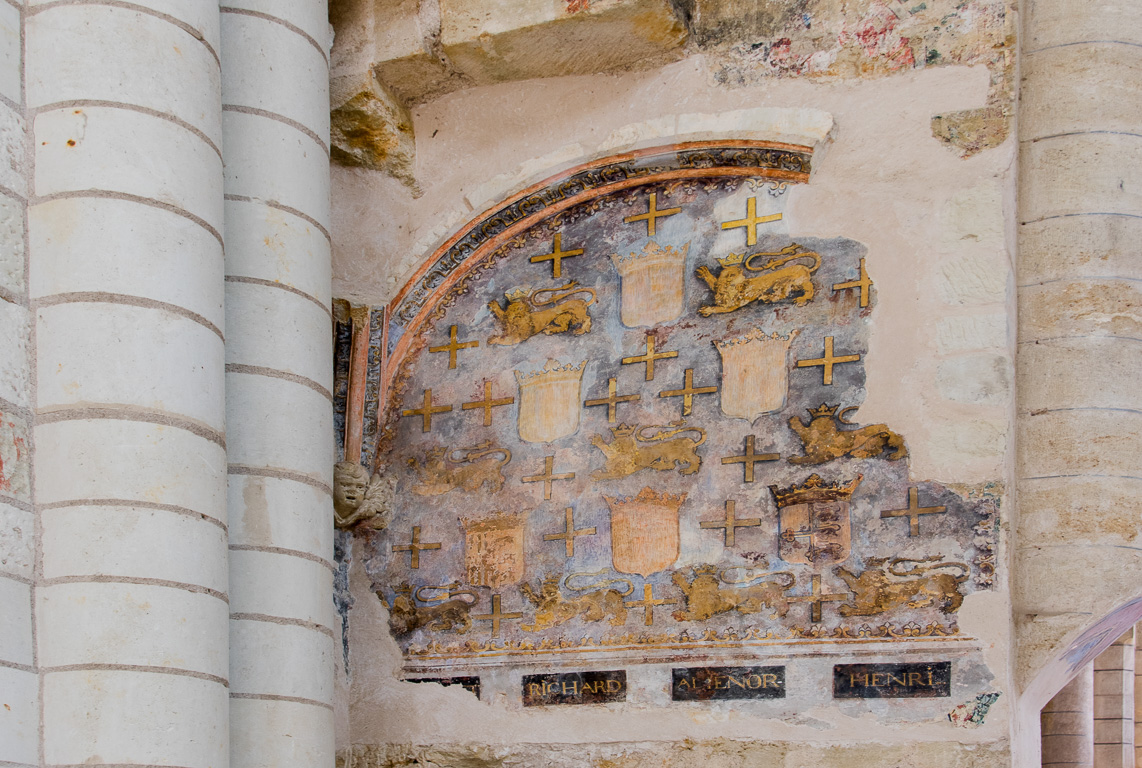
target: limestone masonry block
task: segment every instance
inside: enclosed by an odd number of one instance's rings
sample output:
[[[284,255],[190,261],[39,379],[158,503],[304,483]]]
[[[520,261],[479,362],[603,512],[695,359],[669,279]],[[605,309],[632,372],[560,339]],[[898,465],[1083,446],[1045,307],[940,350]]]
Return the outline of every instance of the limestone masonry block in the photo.
[[[791,3],[786,0],[690,0],[690,27],[695,39],[699,44],[706,45],[744,40],[774,38],[792,22],[800,20],[804,4]]]
[[[96,761],[126,764],[168,764],[184,766],[215,766],[228,764],[227,688],[218,682],[185,676],[136,671],[115,670],[107,671],[65,671],[48,673],[43,682],[45,760],[56,764],[79,764]]]
[[[1019,456],[1018,476],[1031,478],[1069,474],[1136,475],[1142,450],[1142,414],[1117,410],[1048,411],[1021,420],[1016,442],[1023,447]]]
[[[23,293],[26,279],[24,264],[24,244],[23,203],[19,200],[11,197],[0,195],[0,287],[18,295]]]
[[[1046,49],[1033,54],[1033,66],[1027,66],[1021,92],[1020,129],[1021,141],[1065,133],[1095,130],[1135,132],[1142,105],[1142,51],[1138,47],[1109,43],[1092,43]],[[1115,72],[1115,77],[1107,77],[1107,72]]]
[[[231,611],[236,614],[255,613],[316,624],[332,631],[335,620],[332,599],[332,571],[324,564],[290,554],[244,550],[235,550],[230,553],[230,568],[232,584],[230,595]]]
[[[327,3],[308,0],[227,0],[226,7],[251,11],[268,15],[292,25],[316,41],[324,50],[328,51],[330,31],[326,10]]]
[[[1142,345],[1109,338],[1078,338],[1049,340],[1020,346],[1020,365],[1032,370],[1051,371],[1049,376],[1025,377],[1019,391],[1020,409],[1027,410],[1090,407],[1133,409],[1139,404],[1138,371],[1142,370]]]
[[[226,471],[226,451],[220,445],[176,427],[124,420],[79,420],[40,424],[36,427],[38,451],[35,466],[39,503],[108,498],[133,499],[177,506],[225,522],[224,482],[215,482],[214,478],[224,478]]]
[[[1001,313],[945,316],[939,319],[936,326],[936,337],[937,351],[942,354],[982,349],[1005,348],[1007,341],[1007,316]]]
[[[937,370],[936,385],[941,395],[950,400],[963,403],[983,405],[998,405],[1007,401],[1011,386],[1010,362],[1006,356],[995,354],[960,355],[941,362]]]
[[[407,108],[387,93],[371,74],[343,77],[333,83],[333,102],[335,106],[330,117],[331,127],[332,158],[343,165],[358,166],[383,171],[410,184],[415,183],[415,141],[411,117]]]
[[[309,221],[288,212],[268,206],[259,201],[242,201],[226,201],[226,265],[228,274],[274,281],[297,289],[315,298],[324,306],[329,306],[331,300],[329,242],[321,231]]]
[[[1012,570],[1021,574],[1021,578],[1013,586],[1014,598],[1022,613],[1058,614],[1081,609],[1085,618],[1083,624],[1089,623],[1091,613],[1101,616],[1107,611],[1093,602],[1092,595],[1096,592],[1103,595],[1128,593],[1136,584],[1136,575],[1142,566],[1142,552],[1132,547],[1095,546],[1086,550],[1089,556],[1098,558],[1102,564],[1098,569],[1090,568],[1088,563],[1074,561],[1073,549],[1067,546],[1020,548],[1016,553]]]
[[[284,290],[257,284],[231,282],[226,284],[227,296],[227,328],[242,328],[242,333],[230,337],[226,346],[226,358],[229,363],[263,367],[303,376],[330,391],[332,383],[330,315],[312,300]]]
[[[259,693],[308,699],[332,704],[333,686],[334,641],[332,637],[310,628],[267,621],[242,619],[231,621],[230,689],[236,693]],[[280,673],[285,669],[292,671],[288,676]]]
[[[155,15],[166,16],[189,26],[198,34],[192,38],[204,41],[217,51],[219,46],[219,28],[220,24],[218,7],[200,0],[140,0],[131,4],[153,11]],[[31,8],[52,3],[55,0],[26,0],[27,7]]]
[[[597,0],[588,3],[575,0],[500,0],[490,3],[483,0],[441,0],[441,46],[450,63],[476,85],[531,78],[594,73],[631,67],[647,60],[658,60],[684,43],[687,31],[668,0]]]
[[[5,616],[4,621],[0,623],[0,660],[30,666],[34,663],[33,648],[33,635],[31,613],[31,586],[13,579],[0,577],[0,615]]]
[[[1096,276],[1142,278],[1142,259],[1137,259],[1137,245],[1142,239],[1142,219],[1098,214],[1047,220],[1025,224],[1020,226],[1020,283],[1025,284],[1071,276]]]
[[[1051,0],[1034,0],[1028,10],[1023,49],[1029,51],[1076,42],[1113,39],[1126,43],[1142,44],[1142,5],[1132,2],[1110,2],[1099,4],[1097,13],[1092,13],[1089,5]]]
[[[1091,544],[1117,542],[1135,546],[1140,532],[1138,522],[1139,512],[1138,499],[1142,493],[1142,480],[1125,477],[1101,477],[1097,478],[1049,478],[1023,481],[1021,493],[1023,511],[1020,524],[1020,540],[1026,546],[1063,546],[1081,543]]]
[[[30,503],[30,458],[27,422],[23,417],[8,411],[0,411],[0,495]]]
[[[223,28],[223,55],[227,62],[227,76],[222,85],[222,104],[265,110],[297,122],[306,127],[324,143],[328,141],[329,123],[329,104],[323,97],[328,87],[328,65],[323,54],[306,39],[288,28],[261,18],[231,14]]]
[[[32,575],[34,527],[34,516],[32,512],[0,501],[0,572],[30,579]]]
[[[289,701],[246,699],[233,699],[230,704],[231,722],[231,741],[236,751],[245,754],[257,754],[260,766],[321,765],[321,758],[334,753],[334,715],[331,710],[307,704]]]
[[[216,596],[166,586],[114,583],[64,583],[39,587],[37,591],[37,636],[41,664],[50,667],[84,664],[122,664],[180,669],[226,678],[228,674],[228,658],[225,628],[228,616],[227,603]],[[83,626],[83,632],[74,631],[77,626]]]
[[[60,108],[39,114],[35,119],[36,191],[41,195],[78,190],[105,190],[140,196],[182,209],[204,221],[218,231],[222,231],[221,159],[214,149],[193,133],[167,120],[127,110],[105,107]]]
[[[1031,221],[1046,217],[1089,212],[1135,214],[1142,206],[1142,137],[1109,134],[1086,134],[1059,137],[1026,144],[1020,160],[1020,172],[1034,175],[1038,182],[1021,187],[1021,221]]]
[[[28,406],[29,384],[30,379],[29,366],[28,344],[30,325],[30,314],[25,307],[0,301],[0,327],[7,330],[0,338],[0,398],[23,407]]]
[[[326,524],[332,515],[332,501],[328,494],[312,486],[292,480],[269,477],[233,475],[229,479],[230,538],[233,543],[246,545],[283,548],[307,553],[331,562],[333,557],[333,527]]]
[[[43,576],[47,579],[70,576],[100,575],[129,578],[145,578],[197,585],[225,594],[228,588],[227,572],[226,530],[209,519],[173,511],[117,506],[79,505],[43,510],[42,555]]]
[[[0,689],[4,706],[0,706],[0,730],[6,737],[0,744],[0,760],[16,764],[34,765],[38,763],[39,723],[40,718],[38,700],[39,677],[36,673],[0,666]]]
[[[1136,281],[1107,279],[1064,279],[1022,289],[1020,293],[1019,317],[1020,342],[1064,336],[1106,335],[1137,338],[1142,331],[1142,316],[1139,312],[1142,300],[1142,289]]]
[[[26,124],[23,116],[5,104],[0,103],[0,186],[19,196],[27,196],[27,182],[25,170],[27,166],[24,147],[26,136]]]
[[[221,433],[225,427],[224,394],[214,384],[224,367],[224,343],[216,332],[193,320],[163,309],[100,302],[96,303],[69,303],[42,307],[37,310],[38,404],[41,411],[95,405],[132,406],[189,419]],[[116,360],[116,366],[107,366],[108,356]]]
[[[80,99],[103,100],[151,109],[186,122],[204,133],[217,146],[221,144],[220,106],[216,97],[220,83],[219,65],[209,50],[180,27],[153,15],[111,6],[82,5],[51,8],[29,17],[27,64],[29,107]],[[121,46],[123,38],[147,41],[147,45]],[[188,78],[201,84],[188,89]],[[114,49],[117,55],[106,55]]]
[[[938,285],[941,297],[946,303],[954,305],[972,305],[1000,303],[1005,300],[1009,270],[1006,256],[1001,249],[970,253],[947,259],[941,267]]]
[[[30,271],[30,289],[34,298],[74,292],[91,292],[121,294],[175,305],[197,314],[221,330],[224,326],[222,244],[206,229],[183,216],[157,208],[141,206],[131,201],[102,198],[75,198],[43,202],[29,208],[29,244],[36,256]],[[129,251],[131,259],[122,258]]]
[[[21,20],[19,10],[6,3],[0,10],[0,94],[18,105],[21,101]]]

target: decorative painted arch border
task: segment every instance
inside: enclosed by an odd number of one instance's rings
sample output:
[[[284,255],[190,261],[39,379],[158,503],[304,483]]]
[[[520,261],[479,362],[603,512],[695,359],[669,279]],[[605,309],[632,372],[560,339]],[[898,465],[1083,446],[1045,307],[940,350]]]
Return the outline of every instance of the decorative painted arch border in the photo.
[[[739,177],[784,183],[807,183],[811,170],[812,147],[767,141],[727,139],[674,144],[608,156],[562,171],[519,192],[470,221],[434,251],[391,302],[386,311],[382,347],[384,357],[379,389],[378,428],[382,444],[376,455],[379,462],[393,418],[394,397],[400,394],[401,384],[416,353],[424,344],[423,332],[431,329],[433,316],[461,282],[511,240],[532,227],[575,206],[618,191],[646,185],[679,180]]]

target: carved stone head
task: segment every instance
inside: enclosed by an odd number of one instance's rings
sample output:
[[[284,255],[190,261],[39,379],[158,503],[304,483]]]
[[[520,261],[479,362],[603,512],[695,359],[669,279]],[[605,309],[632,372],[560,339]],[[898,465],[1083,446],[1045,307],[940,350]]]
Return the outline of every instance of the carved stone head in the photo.
[[[381,529],[386,527],[390,516],[395,484],[394,480],[377,474],[371,476],[366,468],[354,462],[339,462],[334,469],[334,499],[335,525],[340,528],[347,528],[367,520],[370,528]]]

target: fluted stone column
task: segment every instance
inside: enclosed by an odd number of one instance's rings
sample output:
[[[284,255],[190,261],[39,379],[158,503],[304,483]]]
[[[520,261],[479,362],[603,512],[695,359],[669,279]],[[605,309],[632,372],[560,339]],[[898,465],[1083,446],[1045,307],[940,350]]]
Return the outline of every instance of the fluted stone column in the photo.
[[[33,401],[30,386],[30,299],[27,288],[25,217],[27,194],[26,171],[26,125],[23,95],[22,2],[0,3],[0,155],[5,159],[0,165],[0,330],[0,454],[0,688],[5,706],[0,707],[0,765],[22,766],[38,764],[39,686],[33,622],[35,520],[30,483],[29,438]]]
[[[1125,0],[1032,0],[1022,4],[1018,230],[1018,300],[1016,521],[1012,581],[1016,631],[1017,684],[1022,687],[1084,629],[1137,595],[1142,578],[1142,542],[1136,537],[1142,506],[1142,392],[1137,375],[1142,366],[1142,264],[1137,248],[1142,239],[1142,3]]]
[[[1134,723],[1134,633],[1132,628],[1098,656],[1093,663],[1094,675],[1094,698],[1093,703],[1094,725],[1094,768],[1135,768],[1133,739]]]
[[[1092,768],[1094,751],[1093,684],[1094,678],[1093,665],[1087,664],[1076,677],[1055,695],[1041,713],[1042,768]]]
[[[28,215],[31,295],[35,316],[35,483],[41,557],[37,577],[36,628],[42,691],[43,763],[212,767],[226,765],[228,745],[227,551],[222,252],[223,219],[218,11],[213,3],[190,0],[133,0],[127,3],[29,1],[26,28],[27,103],[33,124],[34,177]]]
[[[242,0],[227,3],[222,15],[223,108],[226,190],[227,419],[230,478],[232,766],[333,766],[333,712],[334,610],[332,600],[332,482],[333,452],[329,218],[328,91],[328,26],[325,0]]]

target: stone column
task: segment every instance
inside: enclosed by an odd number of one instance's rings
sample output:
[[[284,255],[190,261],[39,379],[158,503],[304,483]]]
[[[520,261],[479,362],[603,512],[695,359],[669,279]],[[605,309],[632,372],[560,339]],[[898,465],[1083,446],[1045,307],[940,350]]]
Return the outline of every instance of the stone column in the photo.
[[[1142,3],[1117,0],[1033,0],[1021,4],[1021,99],[1019,117],[1018,259],[1017,264],[1018,344],[1016,364],[1016,529],[1011,573],[1016,632],[1016,686],[1026,688],[1035,674],[1085,628],[1135,596],[1142,573],[1142,550],[1134,537],[1142,507],[1142,387],[1137,386],[1137,371],[1142,370],[1142,261],[1137,254],[1142,231]]]
[[[28,216],[30,294],[34,311],[34,427],[36,508],[39,524],[36,624],[42,695],[42,760],[44,764],[224,766],[228,749],[228,617],[225,482],[221,107],[217,6],[205,2],[134,0],[128,3],[29,2],[26,24],[26,90],[33,135],[34,176]]]
[[[1087,664],[1076,677],[1054,696],[1041,713],[1042,768],[1093,768],[1094,723],[1093,714],[1093,665]]]
[[[1096,658],[1093,664],[1094,672],[1094,768],[1134,768],[1134,633],[1132,628]]]
[[[338,658],[332,598],[332,470],[334,462],[332,412],[332,337],[329,208],[328,20],[325,0],[239,0],[222,8],[223,112],[226,183],[227,424],[230,480],[231,668],[231,766],[333,765],[333,661]]]
[[[6,707],[0,707],[0,764],[18,766],[38,764],[39,686],[33,630],[34,556],[35,523],[30,483],[29,430],[32,413],[32,394],[30,390],[30,297],[28,293],[25,240],[27,144],[22,65],[23,2],[0,3],[0,158],[0,292],[0,404],[0,685]]]

